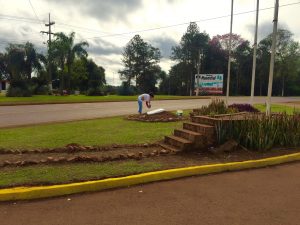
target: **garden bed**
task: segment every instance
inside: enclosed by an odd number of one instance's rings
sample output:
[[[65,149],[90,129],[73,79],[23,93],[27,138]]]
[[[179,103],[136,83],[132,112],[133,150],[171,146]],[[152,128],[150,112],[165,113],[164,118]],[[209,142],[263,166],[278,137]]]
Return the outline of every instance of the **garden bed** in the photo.
[[[184,120],[187,119],[183,116],[178,116],[172,112],[164,111],[165,112],[158,113],[151,115],[146,114],[148,113],[140,114],[136,114],[130,115],[127,117],[125,117],[129,120],[132,120],[146,122],[171,122]]]
[[[195,152],[178,152],[170,154],[163,153],[163,149],[156,145],[143,146],[127,146],[107,149],[107,147],[99,151],[95,150],[78,151],[71,154],[63,151],[53,152],[37,153],[23,152],[22,154],[8,153],[2,154],[0,158],[8,157],[12,160],[14,158],[19,161],[41,160],[41,163],[31,164],[10,165],[1,168],[0,173],[0,188],[20,186],[50,185],[92,180],[96,180],[113,177],[117,177],[136,174],[146,172],[177,168],[223,163],[260,159],[294,153],[300,152],[299,149],[294,148],[286,149],[273,149],[265,152],[251,151],[242,148],[238,148],[234,151],[230,152],[222,152],[222,154],[215,154],[208,151]],[[101,158],[105,151],[107,161],[89,160],[92,159]],[[107,156],[113,156],[113,154],[127,156],[118,159],[117,162],[115,158]],[[59,160],[69,155],[77,160]],[[139,157],[132,157],[136,155]]]
[[[169,166],[171,164],[178,167],[186,165],[188,159],[189,162],[194,162],[193,166],[198,164],[196,163],[209,163],[210,160],[222,160],[222,162],[231,162],[231,160],[238,161],[267,157],[299,152],[297,148],[274,149],[266,151],[250,151],[240,146],[234,148],[217,151],[218,147],[184,152],[186,151],[172,151],[164,149],[158,144],[152,144],[122,145],[96,146],[83,146],[76,144],[70,144],[61,148],[46,149],[26,150],[18,151],[6,149],[2,149],[0,156],[0,168],[11,167],[21,167],[35,165],[45,165],[54,164],[56,165],[74,163],[99,163],[131,160],[146,161],[151,158],[160,161],[161,156],[162,158],[168,157],[162,161],[166,162]],[[182,159],[182,163],[175,159],[175,162],[170,161],[174,158],[169,156],[174,156],[175,154],[177,159]],[[209,162],[205,160],[210,159]],[[168,162],[168,158],[171,160]]]

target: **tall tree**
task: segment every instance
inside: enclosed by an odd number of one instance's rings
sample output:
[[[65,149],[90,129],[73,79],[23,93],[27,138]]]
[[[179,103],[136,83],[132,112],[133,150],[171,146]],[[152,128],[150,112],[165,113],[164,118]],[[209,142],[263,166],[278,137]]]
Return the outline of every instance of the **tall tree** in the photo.
[[[56,32],[54,41],[51,44],[51,53],[50,53],[52,56],[60,66],[61,72],[61,76],[60,85],[61,91],[65,88],[69,90],[70,90],[71,74],[72,66],[75,58],[78,57],[87,57],[87,52],[85,48],[89,46],[87,42],[80,42],[75,44],[74,42],[75,38],[75,34],[76,33],[72,32],[68,36],[63,33],[57,33]],[[65,83],[65,79],[67,80],[66,85]],[[66,70],[65,72],[65,68],[66,66]]]
[[[199,28],[195,22],[192,22],[188,27],[186,33],[182,37],[180,42],[178,46],[174,46],[172,49],[172,54],[171,59],[176,61],[180,63],[184,63],[189,69],[189,73],[186,72],[181,76],[186,77],[182,79],[185,80],[187,84],[186,88],[187,88],[185,95],[191,94],[194,86],[194,75],[196,72],[197,63],[198,63],[200,55],[199,53],[203,52],[206,53],[208,49],[208,43],[210,39],[208,34],[199,32]]]
[[[235,70],[236,78],[233,83],[235,87],[235,94],[238,95],[250,95],[250,89],[252,66],[252,49],[251,49],[249,41],[244,41],[236,48],[232,56],[236,59],[233,63],[233,67]]]
[[[88,86],[89,88],[87,92],[88,95],[102,95],[104,94],[102,90],[101,89],[106,82],[105,77],[105,70],[103,67],[99,66],[92,60],[87,60],[86,64],[87,68],[88,78]]]
[[[122,55],[123,55],[122,62],[125,68],[119,71],[121,79],[126,81],[129,85],[134,79],[135,81],[137,90],[141,92],[151,91],[155,91],[155,85],[157,81],[157,75],[160,71],[160,67],[158,66],[161,56],[159,49],[154,47],[150,44],[144,41],[139,35],[135,35],[126,46]]]
[[[276,55],[275,58],[275,69],[273,91],[274,95],[280,95],[284,96],[286,89],[286,83],[291,83],[292,80],[295,80],[298,75],[298,68],[299,64],[300,52],[299,43],[294,41],[292,38],[293,35],[289,30],[279,29],[277,32]],[[260,68],[263,74],[260,74],[262,82],[260,84],[265,94],[265,88],[263,88],[267,83],[267,78],[269,67],[269,62],[271,50],[272,40],[272,36],[270,33],[267,37],[260,41],[258,48],[258,71]]]

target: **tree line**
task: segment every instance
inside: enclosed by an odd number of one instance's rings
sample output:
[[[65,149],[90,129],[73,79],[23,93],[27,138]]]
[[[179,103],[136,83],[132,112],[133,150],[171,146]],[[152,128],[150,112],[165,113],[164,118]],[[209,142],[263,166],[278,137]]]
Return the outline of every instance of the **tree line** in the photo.
[[[90,95],[103,95],[103,88],[106,83],[105,76],[105,69],[97,64],[91,59],[87,58],[88,54],[86,49],[88,46],[88,42],[83,42],[75,43],[75,33],[73,32],[68,35],[61,33],[54,34],[54,40],[48,46],[48,54],[44,54],[38,53],[36,48],[32,43],[28,42],[24,44],[9,44],[3,53],[0,52],[0,80],[4,79],[9,81],[10,85],[6,96],[30,96],[33,94],[52,94],[52,92],[59,94],[71,94],[75,89]]]
[[[102,66],[98,66],[93,60],[88,58],[88,42],[75,43],[75,33],[73,32],[68,35],[61,33],[56,33],[52,42],[48,46],[47,54],[38,53],[34,45],[29,42],[25,44],[9,44],[3,53],[0,52],[0,79],[7,79],[10,83],[10,87],[7,93],[8,96],[30,96],[34,94],[48,94],[53,92],[62,94],[71,93],[77,90],[88,95],[102,95],[108,93],[116,93],[122,95],[132,95],[144,92],[150,92],[175,95],[189,95],[193,94],[195,82],[194,77],[197,72],[197,67],[201,73],[224,74],[223,94],[226,92],[228,53],[230,34],[224,34],[211,37],[205,32],[200,32],[197,24],[192,22],[187,28],[178,45],[173,46],[170,57],[174,64],[167,73],[160,68],[159,63],[162,57],[160,50],[142,39],[141,35],[135,35],[124,48],[122,55],[122,62],[123,68],[118,71],[123,84],[119,87],[106,86],[105,70]],[[293,41],[293,35],[289,30],[279,29],[277,35],[276,51],[273,88],[273,95],[300,95],[300,51],[299,42]],[[232,53],[230,91],[230,95],[250,95],[253,53],[253,49],[249,41],[236,34],[232,34]],[[271,33],[258,43],[256,68],[255,95],[267,95],[267,90],[272,38]]]
[[[175,64],[169,70],[168,74],[161,69],[158,64],[161,58],[161,54],[159,49],[155,48],[143,40],[140,35],[135,35],[125,47],[123,53],[123,69],[119,71],[120,77],[123,81],[122,85],[125,94],[130,94],[136,92],[145,92],[149,91],[156,92],[163,94],[180,95],[189,95],[193,94],[195,82],[194,77],[197,72],[197,67],[200,63],[200,73],[211,73],[224,74],[223,93],[226,93],[227,71],[229,40],[230,34],[218,35],[211,38],[206,32],[199,32],[198,24],[191,22],[188,27],[177,46],[173,46],[171,57]],[[273,95],[300,95],[300,52],[299,43],[293,40],[291,31],[283,29],[279,29],[277,34],[276,53],[273,87]],[[253,49],[249,41],[236,34],[232,34],[232,53],[230,91],[230,95],[250,95],[253,54]],[[272,38],[271,34],[258,42],[257,57],[255,95],[266,95],[267,91]]]

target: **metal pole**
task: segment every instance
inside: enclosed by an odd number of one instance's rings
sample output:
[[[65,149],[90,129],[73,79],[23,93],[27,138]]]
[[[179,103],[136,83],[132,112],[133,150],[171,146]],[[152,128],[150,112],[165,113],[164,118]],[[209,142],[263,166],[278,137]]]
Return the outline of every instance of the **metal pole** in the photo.
[[[229,95],[230,79],[230,74],[231,58],[231,45],[232,35],[232,31],[233,15],[233,0],[231,2],[231,18],[230,29],[229,46],[229,50],[228,65],[227,82],[226,99],[226,104],[228,104]]]
[[[49,14],[49,51],[48,49],[49,53],[49,60],[48,65],[49,63],[48,67],[49,77],[49,82],[48,87],[49,85],[50,92],[52,92],[52,73],[51,62],[52,60],[50,55],[51,55],[50,51],[51,45],[51,32],[50,17],[50,12]]]
[[[41,31],[41,33],[44,33],[49,35],[48,46],[48,86],[50,90],[51,92],[52,90],[52,80],[51,63],[51,50],[50,52],[51,44],[51,34],[55,34],[51,32],[51,26],[55,24],[55,22],[51,22],[50,19],[50,12],[49,15],[49,23],[44,25],[47,27],[48,25],[49,27],[48,33],[47,31]]]
[[[255,34],[254,39],[254,45],[253,58],[252,75],[251,89],[251,93],[250,104],[253,105],[254,96],[255,84],[255,80],[256,66],[256,62],[257,46],[257,38],[258,22],[259,6],[259,0],[257,0],[256,18]]]
[[[269,78],[268,91],[267,102],[266,114],[269,115],[271,114],[271,103],[272,87],[273,81],[274,63],[275,59],[276,43],[277,26],[278,20],[278,16],[279,0],[275,0],[275,8],[274,13],[273,28],[272,43],[271,56],[270,63]]]
[[[198,51],[198,55],[199,59],[198,57],[197,72],[197,83],[196,92],[196,96],[199,96],[199,81],[200,67],[200,48]]]

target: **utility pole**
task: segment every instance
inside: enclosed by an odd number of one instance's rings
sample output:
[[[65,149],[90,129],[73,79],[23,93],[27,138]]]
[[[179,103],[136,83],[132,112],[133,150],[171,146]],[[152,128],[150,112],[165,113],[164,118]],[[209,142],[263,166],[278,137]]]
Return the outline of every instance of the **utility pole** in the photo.
[[[196,92],[196,96],[199,96],[199,82],[200,70],[201,64],[202,54],[199,48],[198,52],[198,56],[197,71],[197,85]]]
[[[233,0],[231,2],[231,18],[230,29],[229,46],[229,52],[228,65],[227,82],[226,99],[226,104],[228,105],[229,94],[230,80],[230,74],[231,58],[231,49],[232,35],[232,31],[233,15]]]
[[[254,94],[255,86],[255,81],[256,65],[256,60],[257,44],[257,38],[258,22],[259,6],[259,0],[257,0],[256,18],[255,34],[254,39],[254,46],[253,59],[252,74],[251,91],[250,104],[253,105]]]
[[[51,69],[52,58],[50,53],[51,51],[50,52],[51,44],[51,34],[55,34],[51,32],[51,26],[55,24],[55,21],[51,22],[50,17],[50,12],[49,15],[49,23],[44,25],[47,27],[49,27],[48,33],[47,31],[41,31],[41,33],[44,33],[49,35],[48,46],[48,80],[49,78],[48,82],[48,86],[51,92],[52,92],[52,70],[51,72],[52,68]]]
[[[277,30],[278,16],[279,0],[275,0],[275,6],[273,23],[273,27],[272,42],[271,54],[270,65],[269,76],[268,91],[267,102],[266,114],[269,115],[271,114],[271,103],[272,89],[273,79],[274,65],[276,46],[276,40]]]

